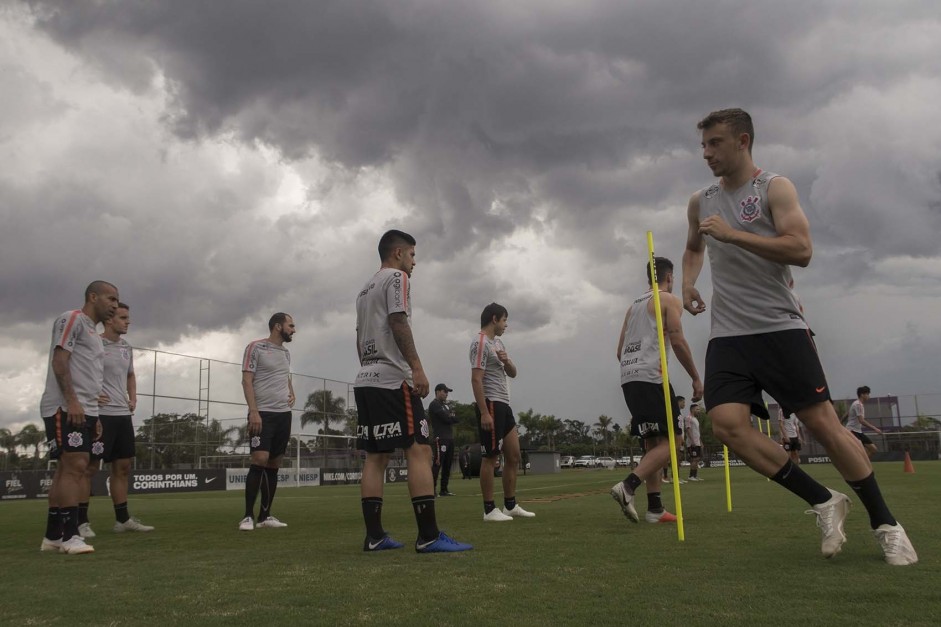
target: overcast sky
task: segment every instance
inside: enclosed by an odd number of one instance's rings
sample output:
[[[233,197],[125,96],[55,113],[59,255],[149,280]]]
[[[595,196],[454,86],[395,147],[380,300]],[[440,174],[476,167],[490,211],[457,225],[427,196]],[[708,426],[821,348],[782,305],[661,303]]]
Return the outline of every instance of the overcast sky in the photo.
[[[685,238],[685,208],[690,194],[712,182],[701,156],[696,122],[711,110],[739,105],[752,113],[756,123],[755,163],[793,179],[812,227],[816,252],[810,267],[794,273],[834,394],[845,398],[867,383],[875,395],[939,392],[941,264],[941,9],[936,2],[814,2],[433,1],[13,1],[0,2],[0,415],[0,427],[38,420],[52,321],[61,311],[81,307],[83,287],[94,278],[113,281],[132,308],[131,344],[238,362],[246,342],[267,334],[266,319],[278,309],[293,314],[299,330],[291,347],[295,371],[349,381],[356,375],[354,299],[378,265],[375,243],[387,228],[401,228],[418,238],[413,329],[429,378],[449,383],[457,400],[471,401],[468,349],[484,305],[497,300],[511,312],[505,342],[520,371],[512,392],[513,407],[593,422],[603,413],[625,421],[615,347],[625,307],[644,288],[645,232],[653,229],[658,253],[679,263]],[[708,337],[708,316],[684,317],[685,330],[701,369]],[[678,394],[689,393],[688,378],[677,365],[671,370]],[[699,281],[704,297],[711,296],[708,268]]]

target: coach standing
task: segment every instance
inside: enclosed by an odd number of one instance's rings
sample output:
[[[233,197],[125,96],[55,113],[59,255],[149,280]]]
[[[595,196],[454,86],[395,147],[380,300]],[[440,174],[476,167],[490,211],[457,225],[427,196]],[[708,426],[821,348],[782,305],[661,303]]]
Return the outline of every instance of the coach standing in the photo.
[[[261,503],[257,523],[258,528],[280,528],[288,526],[270,514],[278,478],[278,472],[289,441],[292,423],[292,408],[296,400],[290,374],[290,353],[283,345],[292,341],[295,325],[291,316],[278,312],[269,319],[269,337],[251,342],[245,349],[242,367],[242,387],[248,407],[248,431],[250,438],[251,463],[246,480],[246,494],[245,515],[238,525],[241,532],[255,529],[253,514],[255,499],[261,490]]]
[[[452,390],[443,383],[439,383],[435,388],[435,398],[430,402],[428,411],[434,435],[434,449],[433,468],[434,482],[437,487],[440,472],[441,486],[439,496],[454,496],[448,489],[454,454],[453,449],[454,443],[452,425],[456,424],[458,420],[454,411],[447,402],[448,395]]]

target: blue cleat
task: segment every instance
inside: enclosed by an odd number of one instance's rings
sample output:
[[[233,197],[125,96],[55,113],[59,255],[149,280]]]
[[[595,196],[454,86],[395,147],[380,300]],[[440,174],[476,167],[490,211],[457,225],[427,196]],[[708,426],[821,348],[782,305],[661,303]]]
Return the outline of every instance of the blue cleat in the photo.
[[[364,552],[371,552],[403,548],[403,544],[395,540],[390,535],[385,535],[380,539],[375,541],[367,536],[364,541],[363,548]]]
[[[426,542],[422,542],[420,538],[416,541],[415,547],[416,553],[460,552],[470,550],[474,547],[468,544],[459,542],[446,535],[444,532],[440,532],[436,539]]]

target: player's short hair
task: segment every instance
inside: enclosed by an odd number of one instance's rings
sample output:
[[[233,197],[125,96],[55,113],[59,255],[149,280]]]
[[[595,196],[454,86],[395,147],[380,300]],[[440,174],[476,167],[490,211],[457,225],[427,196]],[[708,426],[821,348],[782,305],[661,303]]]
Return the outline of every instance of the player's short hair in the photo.
[[[681,400],[685,401],[686,400],[685,396],[676,396],[676,400],[679,401]]]
[[[90,301],[92,294],[101,294],[102,291],[107,285],[117,290],[117,287],[113,284],[109,282],[101,280],[95,280],[86,287],[84,295],[86,302]]]
[[[869,387],[867,386],[860,386],[862,387],[858,387],[856,393],[857,393],[857,397],[861,396],[863,394],[869,394],[871,391]]]
[[[381,261],[385,261],[390,258],[395,249],[406,245],[411,246],[415,246],[416,242],[415,238],[409,234],[402,231],[393,229],[384,233],[380,239],[378,246],[378,250]]]
[[[508,316],[508,312],[506,308],[499,304],[492,302],[484,308],[481,314],[481,329],[492,322],[494,317],[498,320],[502,319],[504,316]]]
[[[662,281],[667,273],[673,272],[674,268],[673,262],[664,257],[655,257],[654,261],[656,272],[658,282]],[[652,286],[650,267],[650,262],[648,261],[645,268],[648,284]]]
[[[711,112],[696,125],[699,130],[705,130],[719,124],[727,124],[734,135],[739,135],[743,133],[747,133],[749,137],[748,149],[750,154],[754,143],[754,128],[751,116],[746,112],[739,108],[731,108]]]
[[[280,324],[284,324],[289,316],[288,314],[281,312],[273,314],[269,320],[268,326],[270,331],[274,329],[275,325]]]
[[[119,301],[118,308],[119,309],[124,309],[129,311],[130,307],[126,303],[122,302]]]

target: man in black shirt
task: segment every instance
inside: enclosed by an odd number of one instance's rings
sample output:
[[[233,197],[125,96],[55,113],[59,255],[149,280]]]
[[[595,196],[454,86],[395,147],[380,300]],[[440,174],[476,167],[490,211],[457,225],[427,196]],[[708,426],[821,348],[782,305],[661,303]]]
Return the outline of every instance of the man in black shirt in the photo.
[[[439,496],[454,496],[448,489],[451,468],[453,461],[453,438],[452,425],[459,421],[447,402],[448,395],[452,390],[442,383],[435,386],[435,399],[429,404],[428,411],[434,435],[433,446],[433,474],[436,488],[440,472],[441,486]]]

